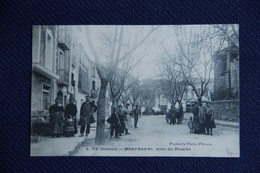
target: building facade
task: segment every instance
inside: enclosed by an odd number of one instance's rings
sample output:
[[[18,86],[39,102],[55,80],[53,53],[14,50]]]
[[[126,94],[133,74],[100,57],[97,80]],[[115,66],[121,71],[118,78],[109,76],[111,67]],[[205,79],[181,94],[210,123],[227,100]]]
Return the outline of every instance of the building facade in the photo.
[[[229,42],[228,46],[222,50],[215,53],[214,58],[214,89],[212,97],[212,106],[215,113],[215,117],[219,119],[226,120],[239,121],[239,51],[237,46],[233,42]]]
[[[87,94],[91,95],[93,102],[97,104],[98,93],[100,88],[100,80],[97,74],[96,68],[94,63],[87,54],[87,50],[83,42],[87,39],[84,36],[84,32],[80,28],[69,26],[33,26],[32,51],[32,61],[31,106],[31,117],[45,117],[50,116],[48,112],[50,105],[54,104],[54,101],[57,97],[61,99],[64,107],[69,103],[69,99],[73,97],[75,99],[78,110],[78,117],[81,104],[85,101],[85,97]]]

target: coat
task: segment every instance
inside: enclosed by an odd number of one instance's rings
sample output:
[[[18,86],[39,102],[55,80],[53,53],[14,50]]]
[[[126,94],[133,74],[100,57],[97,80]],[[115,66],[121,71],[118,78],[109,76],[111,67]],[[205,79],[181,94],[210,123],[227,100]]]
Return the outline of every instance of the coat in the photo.
[[[90,102],[84,102],[81,107],[80,112],[80,118],[79,125],[88,125],[94,122],[95,122],[95,120],[93,114],[95,111],[96,113],[96,106]]]
[[[117,113],[112,113],[111,115],[111,119],[110,119],[112,127],[113,126],[114,126],[117,125],[115,126],[121,125],[120,122],[119,118]]]
[[[67,106],[66,104],[65,111],[65,118],[69,118],[70,114],[74,120],[74,116],[75,118],[77,113],[77,108],[75,104],[68,104]]]
[[[120,133],[124,133],[125,125],[125,112],[123,111],[118,111],[118,115],[120,122],[119,134]]]
[[[140,114],[140,110],[136,108],[135,108],[133,112],[135,120],[136,119],[138,119]]]
[[[206,128],[216,128],[215,121],[214,120],[214,116],[213,112],[211,108],[207,108],[206,119]]]
[[[193,110],[193,114],[194,118],[192,119],[197,120],[198,120],[199,111],[198,107],[194,107]]]
[[[199,123],[202,124],[206,123],[206,108],[203,106],[199,106],[199,117],[198,115],[199,119]]]

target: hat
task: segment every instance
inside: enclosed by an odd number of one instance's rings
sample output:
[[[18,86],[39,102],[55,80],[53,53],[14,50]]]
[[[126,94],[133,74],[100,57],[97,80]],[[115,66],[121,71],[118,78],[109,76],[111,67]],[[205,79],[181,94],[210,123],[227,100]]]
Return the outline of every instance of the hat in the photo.
[[[122,109],[122,105],[119,105],[118,108],[120,108],[121,107]]]
[[[90,95],[88,94],[87,93],[86,98],[89,97],[90,99]]]
[[[129,106],[131,104],[127,103],[126,106]]]

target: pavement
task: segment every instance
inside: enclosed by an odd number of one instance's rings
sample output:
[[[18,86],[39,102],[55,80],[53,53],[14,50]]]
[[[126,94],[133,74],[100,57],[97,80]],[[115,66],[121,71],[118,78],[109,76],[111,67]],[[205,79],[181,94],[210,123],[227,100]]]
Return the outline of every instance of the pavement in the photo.
[[[229,127],[239,128],[239,122],[234,122],[230,121],[218,120],[216,119],[214,120],[216,125],[219,125]],[[189,120],[190,117],[193,117],[193,114],[191,113],[185,113],[184,118],[184,119]]]
[[[58,138],[56,137],[44,136],[40,136],[40,138],[39,142],[35,143],[31,143],[30,148],[30,156],[68,156],[72,155],[77,152],[81,145],[85,143],[87,141],[91,141],[95,139],[96,129],[96,124],[92,125],[91,124],[90,133],[87,138],[86,136],[83,137],[79,137],[80,133],[75,134],[74,137],[68,137],[62,136]],[[108,131],[108,127],[106,127],[106,131]],[[81,126],[78,126],[78,133],[79,131],[79,127]]]
[[[143,116],[139,118],[137,128],[129,129],[130,135],[123,135],[118,139],[113,137],[112,139],[107,138],[104,145],[98,146],[92,141],[87,141],[85,145],[82,145],[78,152],[73,155],[76,156],[98,156],[109,157],[113,156],[118,157],[122,156],[126,157],[130,156],[132,157],[145,156],[152,157],[156,156],[171,157],[240,157],[239,142],[239,128],[237,128],[219,125],[213,129],[213,135],[208,135],[191,133],[187,125],[188,120],[184,119],[182,124],[171,125],[166,123],[165,115],[152,115],[150,116]]]
[[[92,124],[94,125],[91,125],[90,134],[86,137],[79,137],[79,133],[74,135],[74,137],[63,137],[55,138],[47,136],[42,136],[40,137],[40,141],[37,143],[31,143],[30,150],[30,155],[33,156],[71,156],[76,155],[76,154],[84,144],[89,143],[93,143],[95,137],[96,129],[96,124]],[[237,122],[231,122],[220,120],[215,120],[215,122],[217,126],[219,125],[224,127],[239,128],[239,123]],[[192,115],[191,113],[187,113],[184,116],[184,120],[188,120]],[[107,123],[106,131],[106,135],[108,138],[109,128]]]

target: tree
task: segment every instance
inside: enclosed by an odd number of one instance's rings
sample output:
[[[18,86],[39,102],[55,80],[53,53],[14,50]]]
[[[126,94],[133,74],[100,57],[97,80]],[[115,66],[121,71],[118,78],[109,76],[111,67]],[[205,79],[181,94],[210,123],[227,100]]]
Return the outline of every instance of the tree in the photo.
[[[179,68],[178,65],[171,63],[171,59],[170,61],[169,57],[162,57],[162,58],[159,64],[160,69],[162,69],[161,74],[159,77],[160,81],[158,88],[160,94],[164,95],[171,104],[172,106],[176,106],[177,101],[180,105],[185,91],[186,89],[187,82],[183,76],[181,72],[178,68]]]
[[[231,24],[229,25],[222,24],[218,25],[213,25],[213,26],[215,30],[215,36],[222,41],[220,42],[224,43],[226,41],[233,45],[238,51],[239,49],[239,25],[237,24]],[[223,48],[221,47],[219,48],[220,51]],[[221,46],[224,44],[220,44],[220,45]]]
[[[188,83],[187,84],[191,86],[199,101],[199,103],[207,90],[208,85],[210,82],[212,72],[213,64],[212,58],[213,54],[218,48],[221,42],[221,39],[214,39],[215,37],[213,30],[210,26],[204,25],[198,26],[177,26],[174,28],[176,41],[175,49],[175,53],[169,53],[170,48],[162,47],[164,48],[164,52],[169,59],[168,63],[174,64],[174,69],[177,75],[180,71],[181,73],[180,77],[185,79],[182,80]]]
[[[129,101],[133,103],[135,103],[138,98],[139,98],[140,92],[140,81],[137,79],[131,76],[128,80],[126,85],[127,85],[123,91],[121,96],[120,99],[121,101],[124,105]]]
[[[92,34],[95,35],[96,30],[91,33],[89,27],[86,27],[86,34],[89,48],[95,59],[95,63],[97,71],[101,81],[101,85],[98,98],[97,113],[97,127],[95,141],[96,145],[101,145],[105,143],[105,113],[106,95],[107,85],[113,78],[117,68],[125,59],[129,58],[131,53],[135,52],[137,48],[147,40],[147,38],[159,27],[152,27],[150,31],[144,36],[140,38],[137,44],[131,45],[130,44],[130,48],[126,49],[123,47],[125,39],[127,39],[126,35],[124,31],[124,26],[113,26],[103,27],[102,25],[102,31],[99,32],[99,36],[100,44],[94,44],[92,40]]]

